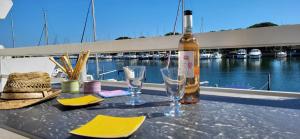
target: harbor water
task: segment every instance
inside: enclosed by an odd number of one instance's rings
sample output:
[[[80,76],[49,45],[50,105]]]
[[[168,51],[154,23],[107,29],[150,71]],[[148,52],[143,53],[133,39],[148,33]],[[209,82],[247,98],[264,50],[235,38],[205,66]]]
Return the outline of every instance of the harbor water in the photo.
[[[206,86],[210,86],[231,88],[254,89],[281,91],[300,92],[300,57],[295,57],[278,59],[269,57],[264,57],[260,59],[225,59],[227,58],[219,59],[206,59],[200,60],[200,67],[201,71],[200,76],[201,81],[208,81],[208,84],[203,84]],[[150,83],[163,83],[162,76],[159,70],[166,65],[167,61],[165,60],[140,60],[136,59],[126,60],[110,60],[100,60],[100,73],[107,73],[100,76],[100,79],[105,80],[112,79],[120,81],[124,79],[124,73],[121,69],[125,66],[136,65],[141,65],[146,66],[146,77],[145,82]],[[96,79],[96,65],[95,60],[90,59],[88,62],[87,72],[92,75]],[[177,66],[177,60],[171,60],[171,66]]]

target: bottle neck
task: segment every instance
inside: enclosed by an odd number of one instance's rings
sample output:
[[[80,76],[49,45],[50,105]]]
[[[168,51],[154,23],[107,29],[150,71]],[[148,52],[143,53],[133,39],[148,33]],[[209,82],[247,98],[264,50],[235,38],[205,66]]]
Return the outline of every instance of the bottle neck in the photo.
[[[191,34],[192,32],[192,15],[185,15],[184,18],[184,34]]]

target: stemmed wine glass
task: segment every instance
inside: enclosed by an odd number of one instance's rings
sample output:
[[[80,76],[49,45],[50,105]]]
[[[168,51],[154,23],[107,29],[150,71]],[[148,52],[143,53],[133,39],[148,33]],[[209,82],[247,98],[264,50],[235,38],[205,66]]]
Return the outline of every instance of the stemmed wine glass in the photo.
[[[161,71],[165,85],[166,90],[166,94],[170,97],[173,102],[170,107],[172,109],[164,114],[167,116],[175,117],[180,116],[183,114],[181,110],[180,109],[180,105],[179,100],[183,97],[185,88],[185,84],[186,80],[184,73],[183,75],[178,74],[178,68],[162,68]]]
[[[125,104],[130,105],[140,105],[146,103],[142,100],[141,100],[139,95],[141,90],[144,78],[145,68],[145,66],[125,66],[127,67],[123,67],[127,83],[128,83],[128,90],[131,94],[131,100],[127,103]]]

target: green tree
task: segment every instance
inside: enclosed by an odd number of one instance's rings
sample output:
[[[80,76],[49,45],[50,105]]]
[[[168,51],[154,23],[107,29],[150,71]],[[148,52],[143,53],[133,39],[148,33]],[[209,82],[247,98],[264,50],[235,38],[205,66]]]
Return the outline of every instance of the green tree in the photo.
[[[266,27],[275,26],[279,26],[277,24],[270,22],[261,22],[263,23],[258,23],[250,26],[247,28],[255,28]]]
[[[114,40],[119,40],[132,39],[132,38],[125,36],[121,37],[119,37]]]
[[[170,33],[167,33],[163,36],[172,36],[174,33],[172,32],[168,32]],[[180,33],[176,32],[175,33],[175,35],[180,35]]]

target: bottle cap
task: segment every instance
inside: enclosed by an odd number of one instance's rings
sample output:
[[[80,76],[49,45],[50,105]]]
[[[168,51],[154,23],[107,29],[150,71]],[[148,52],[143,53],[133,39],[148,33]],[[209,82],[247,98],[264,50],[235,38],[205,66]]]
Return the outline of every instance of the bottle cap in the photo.
[[[185,10],[184,13],[184,15],[192,15],[192,11],[190,10]]]

